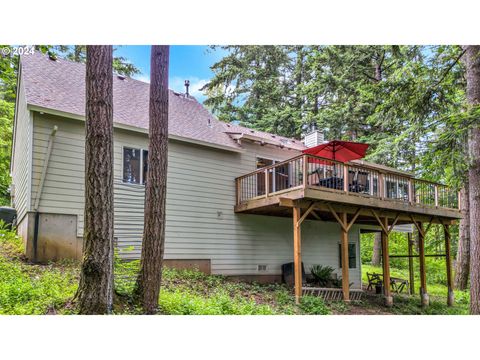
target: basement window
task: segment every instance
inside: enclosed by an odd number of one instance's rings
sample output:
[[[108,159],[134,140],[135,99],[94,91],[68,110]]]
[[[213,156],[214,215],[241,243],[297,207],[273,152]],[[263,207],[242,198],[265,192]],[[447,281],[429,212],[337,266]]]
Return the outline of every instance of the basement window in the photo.
[[[349,268],[356,268],[356,244],[354,243],[350,243],[348,244]],[[342,268],[341,246],[341,244],[338,244],[339,265],[339,268]]]
[[[127,147],[123,147],[123,182],[133,184],[145,184],[146,179],[147,175],[148,166],[147,162],[148,156],[148,151],[146,150]]]

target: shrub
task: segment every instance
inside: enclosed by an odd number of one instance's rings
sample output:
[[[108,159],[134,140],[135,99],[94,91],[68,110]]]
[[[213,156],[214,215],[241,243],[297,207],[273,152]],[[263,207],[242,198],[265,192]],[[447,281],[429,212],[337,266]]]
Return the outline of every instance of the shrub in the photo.
[[[5,223],[0,219],[0,246],[2,246],[3,252],[8,254],[10,256],[20,256],[23,252],[24,248],[22,239],[16,234],[15,230],[9,229]]]
[[[273,309],[266,305],[257,305],[255,301],[243,298],[237,296],[232,298],[225,291],[219,291],[208,297],[204,297],[196,295],[184,290],[179,290],[171,291],[165,290],[160,293],[159,305],[163,314],[178,315],[222,315],[226,314],[237,315],[265,315],[274,314]]]
[[[329,310],[322,299],[318,297],[314,296],[303,296],[301,299],[300,304],[300,308],[305,314],[316,315],[324,315],[331,314]]]
[[[12,230],[6,229],[3,225],[0,229],[0,247],[4,256],[0,256],[0,314],[45,314],[49,309],[62,307],[74,294],[77,288],[78,272],[71,262],[62,262],[55,266],[33,265],[25,265],[17,259],[23,253],[23,241]]]
[[[334,272],[334,268],[327,266],[317,265],[313,265],[310,270],[314,278],[314,282],[318,285],[322,287],[341,287],[341,278],[337,278],[333,276]]]

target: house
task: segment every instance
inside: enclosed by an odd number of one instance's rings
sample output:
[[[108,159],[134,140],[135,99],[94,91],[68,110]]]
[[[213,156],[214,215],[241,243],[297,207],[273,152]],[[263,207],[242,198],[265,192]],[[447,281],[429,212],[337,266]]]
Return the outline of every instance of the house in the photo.
[[[332,266],[343,279],[343,297],[348,300],[351,289],[361,289],[360,232],[366,230],[381,230],[384,235],[384,253],[388,254],[388,232],[397,224],[414,224],[422,229],[422,223],[443,223],[446,227],[460,217],[456,194],[444,186],[414,179],[410,173],[360,161],[345,164],[301,154],[306,147],[302,141],[220,122],[192,97],[169,91],[169,136],[165,258],[168,265],[179,267],[196,267],[206,272],[262,281],[280,281],[281,265],[295,260],[296,298],[302,294],[301,262],[307,271],[313,263]],[[85,65],[38,54],[22,56],[19,71],[11,171],[13,180],[12,191],[13,204],[18,211],[18,232],[24,239],[27,257],[36,261],[46,261],[64,258],[81,258],[82,250],[84,198]],[[114,230],[116,245],[122,257],[129,259],[139,258],[143,228],[144,186],[148,149],[148,120],[149,84],[114,74]],[[320,133],[314,132],[303,140],[311,147],[323,141]],[[328,182],[333,175],[342,181],[339,189]],[[384,274],[388,285],[388,256],[386,256]],[[354,181],[363,187],[350,188]],[[426,295],[426,284],[422,281],[423,291]],[[387,285],[386,298],[390,297]],[[341,262],[349,264],[341,268]]]

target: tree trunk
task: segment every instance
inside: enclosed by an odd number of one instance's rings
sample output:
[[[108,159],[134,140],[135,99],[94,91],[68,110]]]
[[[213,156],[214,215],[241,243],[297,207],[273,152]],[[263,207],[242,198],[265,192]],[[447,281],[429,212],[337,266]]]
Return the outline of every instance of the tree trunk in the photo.
[[[152,46],[151,55],[150,111],[148,167],[145,195],[145,215],[143,241],[141,259],[141,266],[137,282],[135,293],[146,313],[151,314],[157,312],[161,280],[161,270],[164,250],[165,230],[165,208],[167,173],[168,117],[168,84],[169,46]]]
[[[470,260],[470,246],[469,205],[469,197],[468,180],[460,192],[461,210],[464,217],[460,222],[459,231],[459,238],[457,255],[455,265],[455,272],[454,287],[459,290],[465,290],[468,284]]]
[[[83,260],[79,287],[77,293],[79,312],[83,314],[105,314],[111,311],[113,300],[113,154],[113,105],[112,46],[87,46],[86,78],[86,120],[85,161],[85,196]]]
[[[372,257],[372,266],[380,266],[381,254],[381,233],[377,231],[374,235],[374,241]]]
[[[471,314],[480,314],[480,123],[479,119],[475,119],[469,130],[468,148],[469,152],[469,194],[470,216],[470,293],[471,297],[470,310]],[[474,46],[470,45],[465,47],[466,51],[465,55],[467,86],[467,100],[471,111],[480,104],[480,46]]]

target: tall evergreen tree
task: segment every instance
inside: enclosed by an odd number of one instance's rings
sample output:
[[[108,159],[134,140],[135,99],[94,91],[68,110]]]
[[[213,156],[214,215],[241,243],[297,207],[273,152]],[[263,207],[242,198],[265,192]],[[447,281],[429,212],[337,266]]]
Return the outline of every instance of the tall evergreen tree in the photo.
[[[471,314],[480,314],[480,122],[478,117],[480,105],[480,46],[469,45],[465,47],[466,76],[467,82],[467,99],[470,113],[474,114],[473,120],[469,130],[468,146],[469,154],[469,171],[468,175],[469,185],[470,227],[470,308]]]
[[[165,237],[165,215],[168,151],[168,95],[169,46],[152,46],[151,53],[150,99],[149,112],[149,146],[147,180],[145,188],[145,216],[140,269],[137,281],[135,292],[145,312],[149,314],[156,313],[158,306],[158,299],[160,290]]]
[[[113,212],[113,99],[112,46],[87,46],[86,79],[85,176],[84,242],[80,281],[76,296],[80,314],[105,314],[111,312],[113,303],[113,233],[114,229]]]

